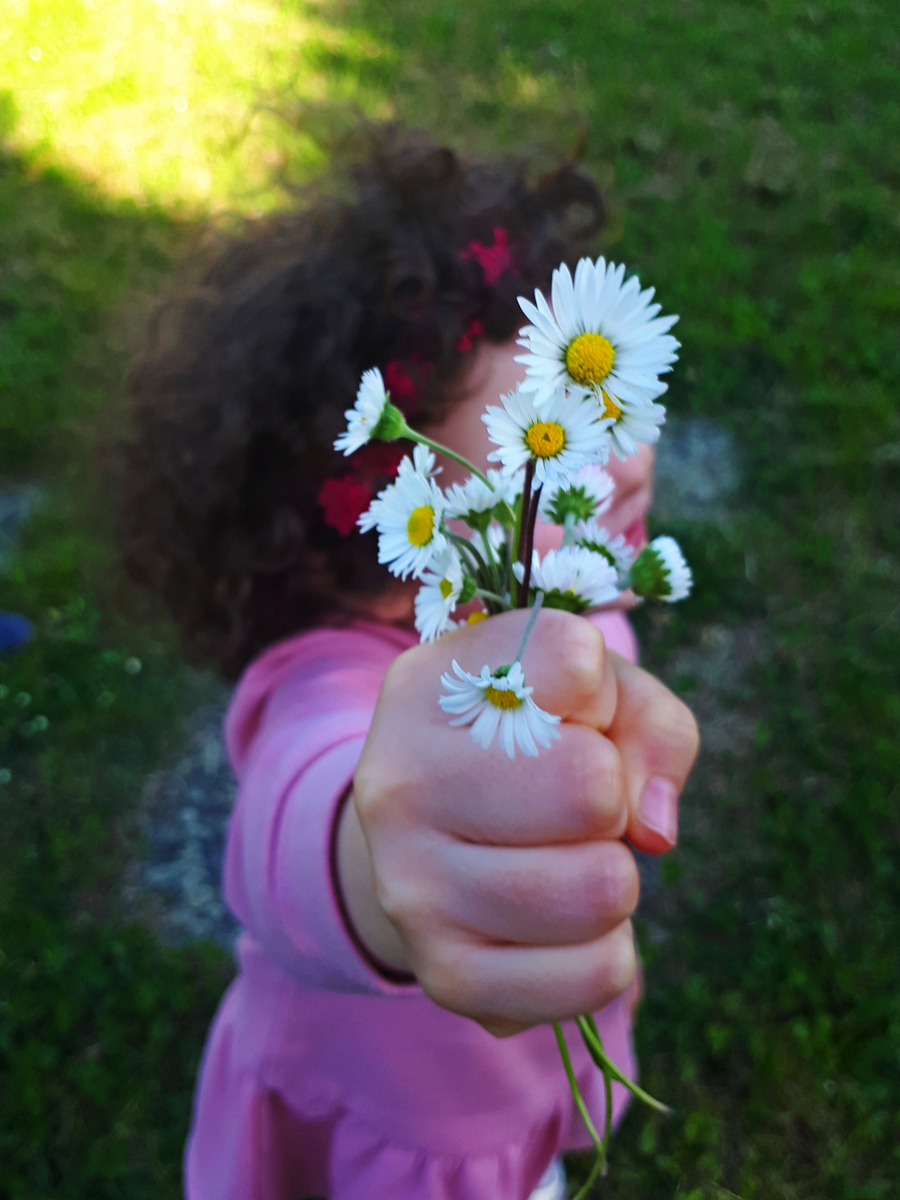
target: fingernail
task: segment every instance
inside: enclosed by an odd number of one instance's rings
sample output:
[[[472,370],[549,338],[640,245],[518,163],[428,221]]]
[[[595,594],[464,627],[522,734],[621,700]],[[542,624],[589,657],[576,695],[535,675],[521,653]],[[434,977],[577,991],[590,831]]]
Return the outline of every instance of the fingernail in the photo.
[[[646,784],[641,795],[638,808],[638,815],[643,825],[649,830],[658,834],[673,847],[677,841],[678,819],[678,791],[670,780],[660,777],[652,777]]]

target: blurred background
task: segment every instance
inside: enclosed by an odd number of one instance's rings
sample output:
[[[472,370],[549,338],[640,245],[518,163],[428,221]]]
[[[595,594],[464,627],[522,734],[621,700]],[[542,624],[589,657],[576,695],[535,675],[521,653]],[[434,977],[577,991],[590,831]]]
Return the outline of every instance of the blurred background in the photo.
[[[218,733],[224,685],[181,661],[171,627],[121,578],[97,465],[120,420],[123,377],[150,310],[179,260],[218,228],[286,203],[362,116],[419,125],[466,151],[580,156],[608,191],[612,214],[604,249],[656,287],[683,344],[661,448],[657,529],[679,537],[695,570],[695,595],[672,612],[637,614],[646,659],[698,712],[705,745],[685,802],[681,844],[647,880],[638,925],[648,982],[637,1037],[645,1087],[675,1107],[669,1120],[633,1111],[614,1142],[611,1177],[597,1194],[626,1200],[887,1200],[900,1194],[900,737],[900,422],[896,397],[900,380],[900,7],[885,0],[638,0],[626,5],[568,0],[3,0],[0,18],[0,608],[29,618],[32,639],[0,660],[0,1195],[18,1200],[156,1200],[180,1196],[180,1158],[205,1028],[230,975],[230,923],[217,897],[218,863],[232,788]]]

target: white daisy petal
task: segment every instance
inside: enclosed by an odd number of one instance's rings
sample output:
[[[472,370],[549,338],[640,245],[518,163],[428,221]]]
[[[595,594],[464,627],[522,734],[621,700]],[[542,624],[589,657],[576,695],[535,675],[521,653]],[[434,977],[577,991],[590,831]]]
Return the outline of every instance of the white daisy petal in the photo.
[[[533,554],[529,589],[544,592],[543,606],[578,613],[617,600],[619,593],[617,568],[605,556],[579,546],[566,546],[556,550],[547,551],[542,560],[536,550]],[[524,570],[521,563],[515,563],[512,570],[520,584],[524,577]]]
[[[445,515],[448,519],[456,518],[466,519],[467,515],[477,516],[488,513],[499,504],[504,502],[511,506],[522,487],[522,479],[520,475],[509,475],[497,470],[490,469],[486,472],[487,484],[476,476],[472,476],[463,484],[455,484],[445,491],[446,504]]]
[[[539,515],[545,520],[564,526],[567,516],[585,521],[603,514],[611,505],[615,484],[611,476],[599,466],[592,464],[582,468],[579,472],[554,484],[548,484],[543,488],[539,504]]]
[[[571,538],[574,545],[601,556],[614,567],[620,580],[626,576],[631,567],[635,552],[622,533],[614,537],[595,520],[582,520],[574,525],[571,532]]]
[[[364,372],[353,409],[347,410],[344,414],[348,421],[348,429],[337,437],[334,443],[334,449],[348,455],[352,454],[372,438],[389,400],[379,368],[373,368]]]
[[[450,724],[455,726],[471,724],[471,737],[484,749],[488,748],[496,734],[501,749],[510,759],[514,758],[516,746],[527,756],[537,756],[537,744],[549,749],[551,741],[561,736],[558,729],[560,718],[541,710],[531,698],[532,689],[525,686],[524,674],[518,662],[494,672],[484,665],[479,676],[468,674],[454,659],[452,666],[457,679],[448,673],[442,674],[441,683],[449,695],[439,696],[438,701],[444,712],[456,714]]]
[[[415,626],[422,642],[431,642],[455,626],[451,616],[457,606],[464,581],[462,565],[458,552],[449,543],[432,561],[431,566],[422,573],[422,586],[415,598]]]
[[[692,574],[677,543],[672,537],[662,536],[653,540],[639,555],[631,571],[632,586],[636,594],[646,599],[659,600],[673,603],[685,598],[692,589]]]
[[[666,334],[677,318],[659,316],[660,304],[651,304],[655,289],[642,290],[636,275],[624,281],[625,265],[607,264],[602,257],[593,262],[584,258],[577,264],[574,281],[565,263],[554,272],[551,281],[552,311],[540,290],[535,292],[535,304],[520,298],[520,307],[532,323],[520,330],[519,342],[529,353],[515,359],[526,366],[526,379],[521,386],[524,392],[534,394],[538,409],[549,403],[559,385],[599,396],[601,387],[612,394],[634,400],[633,387],[653,386],[653,381],[671,368],[679,344]],[[639,362],[630,353],[640,347]]]
[[[447,547],[447,539],[441,528],[445,504],[442,492],[428,475],[416,469],[413,461],[406,457],[400,463],[396,481],[380,492],[358,523],[363,533],[376,527],[379,534],[378,562],[386,565],[393,574],[403,579],[410,575],[419,579],[435,557]],[[427,466],[428,460],[420,455],[419,461]]]
[[[535,486],[552,483],[590,463],[607,461],[609,450],[609,440],[604,423],[599,420],[596,404],[577,395],[567,395],[559,389],[539,412],[533,398],[519,389],[501,399],[502,409],[490,405],[482,419],[487,426],[490,440],[499,448],[488,455],[488,460],[501,463],[505,472],[514,474],[530,460],[534,463]]]
[[[609,419],[607,431],[612,451],[621,462],[629,456],[637,453],[638,443],[653,444],[659,440],[661,425],[665,423],[665,407],[646,399],[647,391],[635,390],[633,394],[635,400],[622,395],[610,396],[601,391],[601,400],[604,412]]]

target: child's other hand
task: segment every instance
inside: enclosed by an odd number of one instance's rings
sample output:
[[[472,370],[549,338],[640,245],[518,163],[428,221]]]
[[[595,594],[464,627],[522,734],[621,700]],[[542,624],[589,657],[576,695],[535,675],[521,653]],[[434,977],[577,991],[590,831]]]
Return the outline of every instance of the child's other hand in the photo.
[[[376,959],[412,972],[435,1003],[476,1020],[493,1033],[508,1034],[533,1025],[598,1010],[628,987],[637,969],[630,918],[637,904],[639,883],[635,860],[623,838],[647,853],[664,853],[677,837],[677,800],[698,749],[696,724],[688,709],[655,678],[605,649],[602,635],[589,621],[558,611],[543,611],[522,660],[527,682],[539,707],[562,717],[561,738],[536,758],[508,759],[495,742],[485,752],[439,708],[440,675],[455,658],[472,673],[512,661],[529,614],[526,610],[493,617],[402,654],[388,672],[354,780],[354,803],[347,806],[340,831],[339,864],[342,888],[355,929]]]

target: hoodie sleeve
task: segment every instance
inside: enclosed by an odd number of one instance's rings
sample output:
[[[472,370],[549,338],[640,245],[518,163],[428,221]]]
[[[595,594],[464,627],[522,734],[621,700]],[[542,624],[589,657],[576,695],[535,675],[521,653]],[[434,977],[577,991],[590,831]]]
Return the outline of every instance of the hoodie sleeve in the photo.
[[[276,646],[255,662],[240,683],[226,719],[226,741],[240,785],[230,826],[225,863],[225,894],[227,903],[248,932],[289,975],[305,985],[338,991],[387,995],[410,991],[415,982],[392,981],[369,963],[345,923],[331,868],[331,847],[336,815],[349,788],[388,665],[410,641],[395,635],[349,629],[316,631]]]

